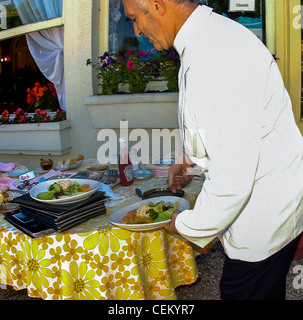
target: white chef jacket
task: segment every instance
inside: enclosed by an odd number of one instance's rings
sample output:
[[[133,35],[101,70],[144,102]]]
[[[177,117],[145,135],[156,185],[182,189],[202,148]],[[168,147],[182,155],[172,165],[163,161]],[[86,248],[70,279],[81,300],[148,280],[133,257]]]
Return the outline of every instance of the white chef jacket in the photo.
[[[303,143],[302,136],[295,122],[290,98],[286,90],[277,65],[271,54],[259,39],[249,30],[232,20],[212,12],[207,6],[198,6],[182,27],[175,38],[174,45],[181,57],[181,66],[179,74],[179,121],[185,149],[192,161],[201,167],[208,170],[208,178],[204,184],[193,209],[184,211],[177,216],[176,227],[180,234],[202,248],[215,238],[219,237],[228,256],[233,259],[248,261],[260,261],[278,251],[301,233],[303,229]]]

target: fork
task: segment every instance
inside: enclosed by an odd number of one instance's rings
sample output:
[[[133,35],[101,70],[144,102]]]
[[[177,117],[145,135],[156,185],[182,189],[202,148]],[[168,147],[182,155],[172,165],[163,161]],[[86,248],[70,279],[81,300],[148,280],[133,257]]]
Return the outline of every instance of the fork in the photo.
[[[110,170],[109,170],[107,175],[107,179],[106,179],[108,184],[110,184],[115,183],[117,179],[119,176],[119,171],[117,170],[112,169]]]

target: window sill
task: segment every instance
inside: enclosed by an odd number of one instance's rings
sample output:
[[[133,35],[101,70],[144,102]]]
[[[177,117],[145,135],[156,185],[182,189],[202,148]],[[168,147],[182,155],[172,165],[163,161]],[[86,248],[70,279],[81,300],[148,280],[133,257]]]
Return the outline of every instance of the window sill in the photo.
[[[0,125],[1,143],[0,154],[12,154],[35,155],[46,155],[50,153],[53,155],[61,155],[69,153],[71,148],[70,132],[71,124],[69,120],[57,122],[40,123],[18,124],[14,124]]]
[[[127,94],[109,95],[98,95],[86,97],[84,103],[88,111],[94,128],[99,129],[114,128],[120,128],[120,121],[124,120],[128,121],[128,128],[178,128],[178,93],[164,92],[160,93]]]

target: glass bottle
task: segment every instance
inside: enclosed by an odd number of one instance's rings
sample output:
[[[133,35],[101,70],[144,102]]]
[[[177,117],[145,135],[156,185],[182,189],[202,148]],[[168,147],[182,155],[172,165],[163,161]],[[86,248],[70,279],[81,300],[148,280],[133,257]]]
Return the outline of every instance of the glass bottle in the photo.
[[[130,160],[132,164],[133,173],[134,172],[138,170],[140,170],[139,160],[137,154],[137,150],[135,149],[131,149],[130,152]]]
[[[48,157],[41,158],[40,161],[40,166],[43,171],[48,171],[52,169],[53,167],[53,161],[51,157],[51,156],[50,152]]]
[[[134,178],[132,166],[129,155],[128,151],[127,142],[126,138],[123,137],[119,139],[120,144],[120,148],[119,165],[120,182],[122,186],[129,186],[133,184],[134,182]]]

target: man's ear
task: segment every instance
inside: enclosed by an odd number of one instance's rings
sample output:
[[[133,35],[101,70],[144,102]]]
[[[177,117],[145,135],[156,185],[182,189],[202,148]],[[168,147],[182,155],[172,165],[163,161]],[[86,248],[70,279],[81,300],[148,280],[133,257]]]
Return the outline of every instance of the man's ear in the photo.
[[[153,12],[159,14],[157,15],[163,16],[165,14],[166,10],[166,0],[150,0],[151,10],[153,10]]]

